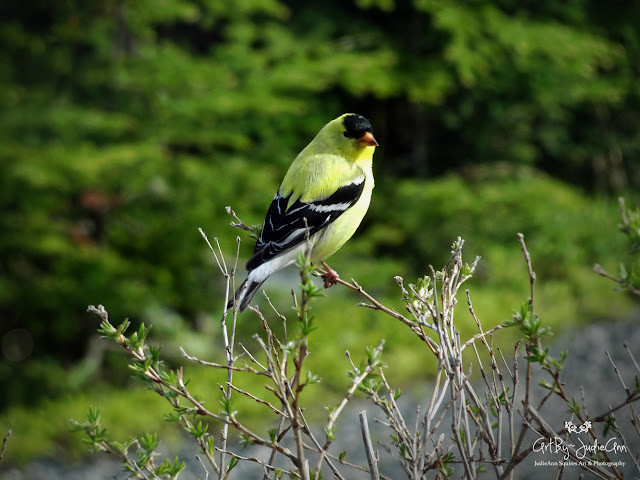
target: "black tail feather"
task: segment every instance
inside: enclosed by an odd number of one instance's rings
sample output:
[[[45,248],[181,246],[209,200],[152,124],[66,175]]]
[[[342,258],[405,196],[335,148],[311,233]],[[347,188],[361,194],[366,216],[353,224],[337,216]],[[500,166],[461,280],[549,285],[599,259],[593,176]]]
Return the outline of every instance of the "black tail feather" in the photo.
[[[245,311],[251,301],[264,281],[260,282],[250,281],[247,278],[236,291],[233,298],[227,305],[227,310],[233,308],[235,303],[238,307],[238,311],[241,312]]]

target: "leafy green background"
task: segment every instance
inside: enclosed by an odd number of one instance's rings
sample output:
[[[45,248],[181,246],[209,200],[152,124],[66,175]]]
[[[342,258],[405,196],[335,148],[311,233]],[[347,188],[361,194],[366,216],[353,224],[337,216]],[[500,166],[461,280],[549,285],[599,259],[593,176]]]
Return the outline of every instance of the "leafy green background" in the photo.
[[[81,418],[88,404],[110,405],[116,432],[146,428],[159,414],[134,407],[153,401],[126,377],[125,358],[95,342],[96,320],[85,312],[87,304],[105,304],[114,323],[126,317],[155,325],[153,335],[171,361],[178,363],[177,345],[206,358],[222,354],[218,325],[223,306],[224,281],[197,228],[219,239],[228,261],[233,263],[237,236],[242,236],[240,262],[248,259],[253,242],[230,226],[224,207],[230,204],[247,223],[258,224],[293,157],[327,121],[349,110],[369,117],[380,145],[375,156],[376,189],[369,214],[355,238],[329,262],[346,278],[355,277],[366,289],[396,308],[402,308],[393,275],[402,275],[409,282],[446,262],[453,239],[463,236],[468,257],[483,256],[471,288],[475,309],[488,327],[502,321],[527,298],[528,281],[515,233],[524,232],[538,276],[538,307],[544,321],[560,329],[624,315],[632,303],[590,270],[596,261],[613,272],[624,251],[624,238],[618,233],[617,194],[636,202],[640,178],[640,9],[635,1],[611,5],[585,0],[562,2],[403,0],[316,1],[112,0],[49,2],[7,0],[1,8],[0,35],[5,60],[0,64],[0,333],[4,355],[0,359],[0,432],[13,428],[8,461],[53,454],[61,445],[72,456],[79,452],[77,440],[66,433],[68,417]],[[327,404],[346,383],[344,350],[359,351],[386,338],[386,359],[398,384],[419,384],[434,369],[397,325],[369,310],[357,308],[355,295],[334,288],[313,306],[320,326],[313,336],[311,368],[323,377],[323,394]],[[265,284],[270,296],[285,314],[297,276],[290,271]],[[249,343],[258,321],[250,312],[240,316],[240,335]],[[14,344],[16,328],[26,330],[26,340]]]

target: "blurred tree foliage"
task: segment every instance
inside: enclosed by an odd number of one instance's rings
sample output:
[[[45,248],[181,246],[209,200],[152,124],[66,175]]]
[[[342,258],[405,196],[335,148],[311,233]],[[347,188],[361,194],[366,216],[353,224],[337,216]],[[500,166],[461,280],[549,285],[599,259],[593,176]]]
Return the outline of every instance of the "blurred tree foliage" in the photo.
[[[402,210],[401,219],[388,206],[402,206],[424,190],[424,181],[402,177],[433,177],[481,163],[508,162],[536,168],[595,193],[615,193],[640,186],[640,10],[635,1],[611,5],[589,0],[523,2],[508,0],[462,2],[439,0],[280,1],[276,0],[107,0],[50,2],[6,0],[1,7],[0,36],[4,60],[0,65],[0,231],[0,336],[19,327],[29,331],[35,344],[31,362],[0,363],[0,383],[22,378],[0,393],[0,407],[58,392],[46,367],[51,357],[70,363],[84,354],[84,338],[96,328],[84,314],[84,305],[103,302],[116,319],[131,315],[141,318],[160,307],[191,320],[221,305],[211,258],[195,228],[219,237],[231,253],[237,232],[225,228],[224,206],[230,204],[248,221],[259,222],[289,161],[325,122],[348,110],[370,117],[382,147],[375,158],[379,189],[389,202],[375,202],[368,223],[392,226],[369,251],[384,251],[389,246],[405,246],[420,227],[438,221],[439,215],[462,214],[441,198],[427,198],[423,211]],[[462,232],[442,231],[403,250],[405,260],[428,258]],[[17,347],[17,357],[30,355],[28,343]],[[394,228],[405,232],[398,240],[387,238]],[[479,222],[483,217],[466,212],[469,221]],[[505,226],[496,236],[514,234]],[[577,240],[589,242],[582,228]],[[563,248],[549,247],[550,256]]]

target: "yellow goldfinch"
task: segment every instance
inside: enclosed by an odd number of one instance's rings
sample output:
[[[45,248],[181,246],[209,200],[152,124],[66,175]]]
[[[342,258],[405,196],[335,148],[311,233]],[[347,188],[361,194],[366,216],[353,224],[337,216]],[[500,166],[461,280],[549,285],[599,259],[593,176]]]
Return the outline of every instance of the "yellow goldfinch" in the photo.
[[[246,264],[247,278],[238,289],[227,308],[231,308],[235,303],[240,311],[244,311],[260,287],[271,274],[295,262],[297,254],[306,249],[307,230],[309,237],[311,263],[323,262],[334,253],[353,235],[368,209],[374,183],[372,171],[372,159],[375,148],[378,144],[374,138],[369,120],[357,114],[344,114],[323,127],[313,140],[299,154],[290,167],[267,212],[262,230],[256,243],[253,255]],[[335,272],[328,269],[329,274],[335,276]]]

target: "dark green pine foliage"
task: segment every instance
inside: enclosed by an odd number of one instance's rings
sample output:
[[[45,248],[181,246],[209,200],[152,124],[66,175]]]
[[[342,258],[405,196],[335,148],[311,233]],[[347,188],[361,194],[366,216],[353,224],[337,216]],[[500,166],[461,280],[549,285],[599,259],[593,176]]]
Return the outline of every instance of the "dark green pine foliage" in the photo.
[[[376,156],[377,194],[386,194],[387,202],[374,201],[364,226],[383,225],[391,215],[393,228],[370,237],[360,251],[387,252],[414,234],[405,230],[398,239],[388,238],[394,230],[429,224],[428,209],[408,207],[406,193],[394,188],[410,177],[436,176],[498,161],[540,168],[560,179],[603,194],[639,187],[640,99],[639,81],[640,16],[634,2],[621,3],[614,8],[585,0],[575,0],[559,6],[552,2],[414,0],[304,1],[250,0],[229,3],[216,0],[111,0],[48,2],[7,0],[1,8],[0,39],[3,49],[0,79],[0,338],[14,328],[26,328],[34,340],[29,362],[0,362],[0,384],[19,377],[25,382],[0,392],[0,407],[58,392],[42,368],[51,356],[69,364],[85,354],[85,340],[96,328],[84,311],[87,304],[105,303],[113,317],[139,321],[161,308],[193,323],[201,313],[222,310],[221,281],[197,229],[201,226],[233,251],[237,231],[229,229],[224,207],[230,204],[249,223],[259,223],[279,182],[294,156],[325,122],[348,110],[369,116],[382,146]],[[424,260],[461,232],[448,232],[411,244],[411,253]],[[248,257],[251,242],[242,243],[243,259]]]

